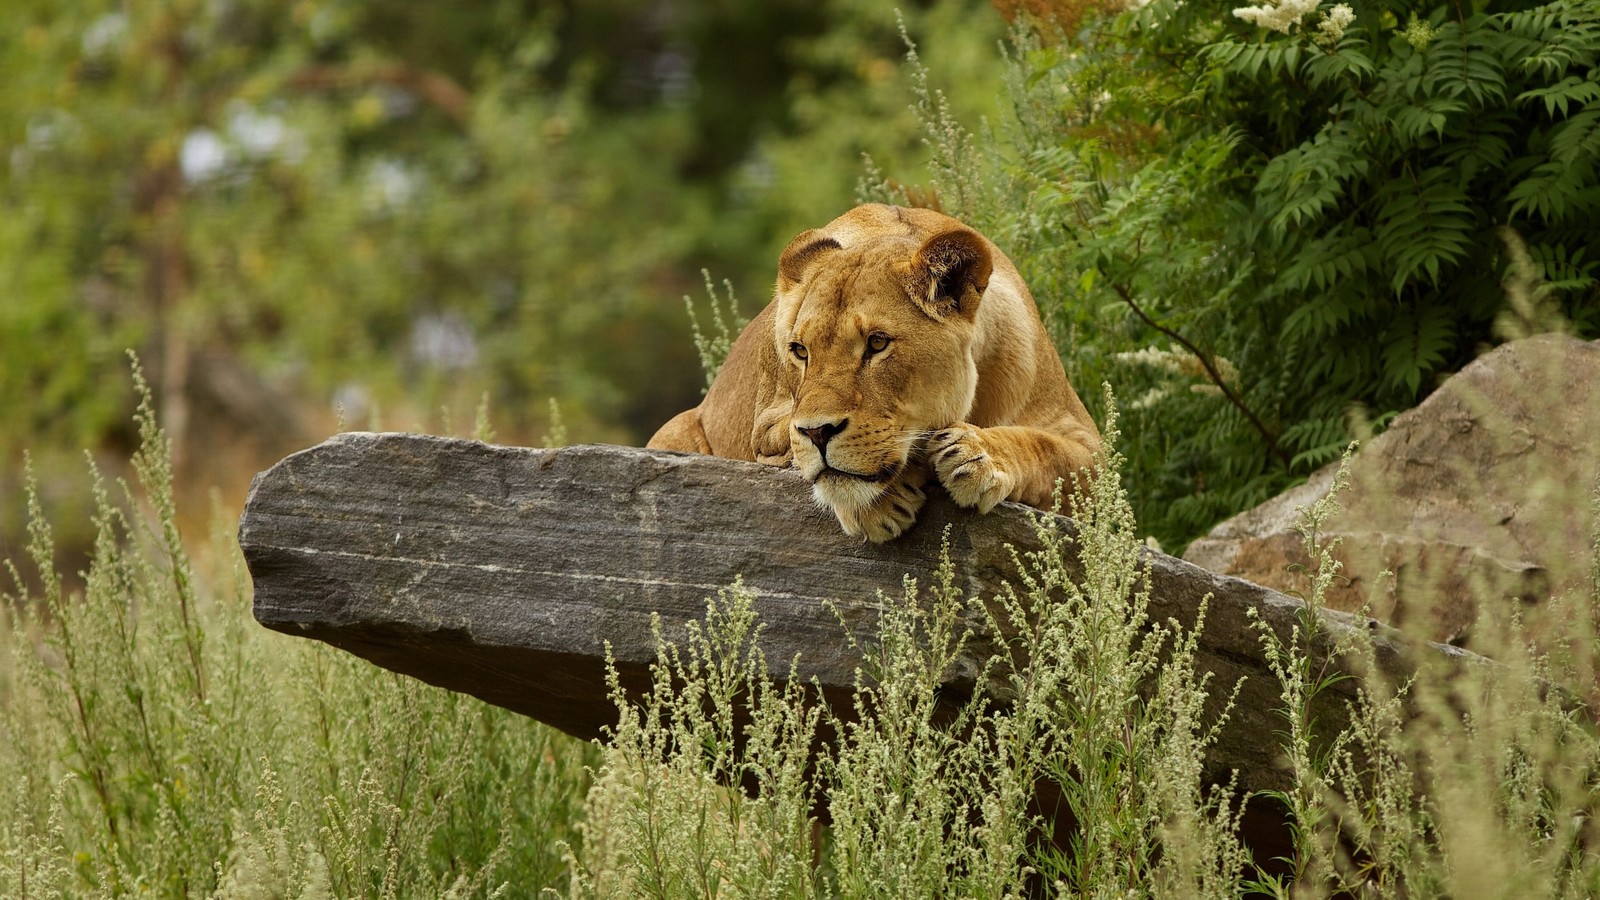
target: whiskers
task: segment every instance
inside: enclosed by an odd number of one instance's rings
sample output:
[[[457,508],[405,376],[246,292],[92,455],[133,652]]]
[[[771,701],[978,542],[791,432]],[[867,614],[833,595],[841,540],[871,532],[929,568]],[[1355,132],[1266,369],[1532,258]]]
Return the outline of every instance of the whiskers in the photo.
[[[944,430],[944,426],[924,429],[906,429],[896,432],[894,437],[902,442],[903,452],[907,458],[908,464],[922,464],[927,461],[926,450],[929,442],[933,436]]]
[[[836,512],[864,510],[877,504],[908,468],[926,467],[925,448],[931,437],[943,429],[900,427],[874,423],[852,433],[842,434],[829,444],[826,455],[797,441],[793,462],[797,469],[812,482],[812,497],[818,507]]]

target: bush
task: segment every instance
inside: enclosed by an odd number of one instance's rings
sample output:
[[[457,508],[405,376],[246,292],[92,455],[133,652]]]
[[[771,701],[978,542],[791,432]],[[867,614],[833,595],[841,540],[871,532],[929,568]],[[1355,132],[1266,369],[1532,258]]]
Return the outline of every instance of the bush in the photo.
[[[991,604],[963,595],[947,557],[936,585],[906,584],[902,598],[881,597],[883,616],[859,646],[866,659],[852,710],[819,711],[801,683],[775,680],[760,647],[754,595],[737,585],[708,604],[705,626],[692,622],[681,647],[659,637],[652,689],[641,699],[614,688],[620,719],[589,798],[584,850],[574,853],[574,892],[581,896],[685,896],[1004,897],[1052,885],[1057,892],[1233,897],[1246,868],[1228,791],[1209,791],[1201,781],[1201,761],[1220,724],[1201,715],[1210,680],[1193,668],[1196,635],[1148,618],[1140,551],[1114,455],[1104,460],[1088,497],[1073,508],[1082,530],[1070,535],[1047,518],[1037,524],[1043,550],[1017,559],[1019,579]],[[964,652],[973,620],[1013,638],[980,678],[978,693],[949,716],[939,690]],[[1083,829],[1059,836],[1032,805],[1040,783],[1053,783]],[[832,822],[817,845],[810,842],[812,806],[825,797]],[[719,786],[739,782],[755,787],[750,799]],[[742,738],[734,723],[750,722]]]
[[[1466,896],[1510,884],[1524,896],[1589,897],[1600,887],[1593,782],[1600,769],[1600,734],[1579,699],[1596,675],[1600,571],[1586,593],[1558,599],[1539,629],[1514,618],[1487,624],[1497,662],[1428,666],[1398,677],[1379,671],[1369,628],[1329,628],[1320,611],[1339,567],[1320,537],[1348,485],[1341,471],[1332,496],[1306,511],[1300,530],[1320,568],[1308,576],[1302,622],[1286,639],[1262,627],[1262,646],[1280,688],[1287,790],[1250,798],[1201,780],[1201,762],[1222,721],[1204,717],[1207,692],[1230,690],[1194,668],[1195,635],[1146,618],[1137,540],[1113,459],[1078,514],[1083,530],[1072,540],[1041,523],[1042,553],[1019,560],[1018,580],[989,604],[961,595],[948,564],[935,586],[907,585],[902,598],[887,598],[849,716],[818,715],[801,686],[779,680],[761,652],[755,596],[738,585],[708,603],[705,624],[691,623],[681,646],[659,636],[653,686],[642,698],[614,689],[621,720],[586,805],[585,846],[571,854],[573,895],[789,897],[1064,896],[1184,897]],[[939,712],[939,689],[964,651],[974,616],[1011,638],[978,683],[989,686],[952,716]],[[1246,803],[1286,810],[1294,841],[1286,859],[1254,858],[1237,835]],[[1058,836],[1031,801],[1043,785],[1059,794],[1080,828]],[[1348,677],[1362,680],[1356,697],[1329,719],[1327,687]],[[833,822],[808,844],[808,809],[825,797]],[[815,781],[802,775],[814,746]],[[724,785],[741,782],[754,789],[748,797]],[[742,742],[735,722],[751,722]]]
[[[1600,336],[1600,235],[1593,212],[1600,201],[1599,7],[1592,0],[1452,6],[1385,3],[1329,6],[1270,0],[1257,7],[1154,0],[1127,5],[1084,2],[1004,4],[1033,10],[1012,41],[1009,118],[973,136],[926,87],[919,102],[936,162],[933,188],[948,210],[989,231],[1016,258],[1051,321],[1077,384],[1113,380],[1129,398],[1130,476],[1141,521],[1167,546],[1180,547],[1217,520],[1270,497],[1417,401],[1492,342],[1554,327]],[[1506,281],[1520,282],[1536,302],[1508,312]],[[883,181],[865,187],[868,197],[906,200],[904,191]]]

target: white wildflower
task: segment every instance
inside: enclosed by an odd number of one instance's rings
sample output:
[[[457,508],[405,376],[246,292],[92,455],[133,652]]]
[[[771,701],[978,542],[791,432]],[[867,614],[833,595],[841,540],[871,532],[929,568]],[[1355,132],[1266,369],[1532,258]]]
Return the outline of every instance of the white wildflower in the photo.
[[[1341,3],[1325,13],[1318,27],[1318,31],[1312,38],[1320,47],[1331,48],[1343,37],[1347,28],[1354,21],[1355,15],[1350,5]]]
[[[1418,51],[1424,51],[1439,32],[1431,24],[1421,19],[1413,11],[1406,27],[1402,32],[1402,37]]]
[[[1286,34],[1291,32],[1306,15],[1314,11],[1319,4],[1318,0],[1269,0],[1261,6],[1235,8],[1232,15],[1258,26],[1272,29]]]
[[[1173,394],[1169,387],[1157,387],[1149,390],[1130,404],[1130,408],[1141,410],[1153,408]]]
[[[1136,351],[1128,351],[1115,354],[1114,358],[1119,361],[1148,367],[1176,374],[1180,372],[1181,364],[1181,354],[1174,350],[1163,350],[1154,346],[1149,346]]]
[[[1139,350],[1114,354],[1115,360],[1180,376],[1211,380],[1211,373],[1202,361],[1191,352],[1172,345],[1164,350],[1153,345]],[[1218,376],[1229,385],[1239,384],[1239,372],[1232,362],[1222,356],[1211,356],[1211,362]]]

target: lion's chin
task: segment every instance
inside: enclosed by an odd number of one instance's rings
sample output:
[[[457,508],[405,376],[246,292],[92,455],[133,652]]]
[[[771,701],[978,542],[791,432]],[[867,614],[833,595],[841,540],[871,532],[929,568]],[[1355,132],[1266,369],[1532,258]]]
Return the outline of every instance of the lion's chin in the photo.
[[[853,477],[830,471],[823,471],[813,483],[813,498],[819,506],[832,510],[860,510],[872,506],[885,492],[884,484]]]
[[[823,467],[819,467],[814,473],[806,473],[813,484],[813,497],[818,504],[830,509],[858,510],[870,507],[882,497],[890,483],[904,468],[904,461],[897,464],[889,465],[871,474],[862,474]]]

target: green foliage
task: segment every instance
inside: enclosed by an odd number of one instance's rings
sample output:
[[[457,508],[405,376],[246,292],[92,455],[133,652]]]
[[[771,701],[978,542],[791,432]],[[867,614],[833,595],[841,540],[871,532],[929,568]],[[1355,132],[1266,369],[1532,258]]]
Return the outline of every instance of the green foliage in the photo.
[[[96,481],[98,544],[82,595],[69,595],[50,567],[51,528],[32,494],[31,550],[41,590],[6,602],[0,649],[0,890],[14,896],[447,897],[528,895],[543,886],[575,896],[896,897],[1020,895],[1154,897],[1472,895],[1483,885],[1515,884],[1531,896],[1591,896],[1600,886],[1600,857],[1593,839],[1600,737],[1576,698],[1595,682],[1600,645],[1592,610],[1600,600],[1600,523],[1591,539],[1593,584],[1522,621],[1525,605],[1493,605],[1474,631],[1500,664],[1391,670],[1378,667],[1373,628],[1322,613],[1323,595],[1339,571],[1321,537],[1346,482],[1308,512],[1301,533],[1320,565],[1308,582],[1301,625],[1286,638],[1263,629],[1261,639],[1281,697],[1289,790],[1248,799],[1206,784],[1203,762],[1225,719],[1206,698],[1229,690],[1197,667],[1198,632],[1151,619],[1148,571],[1114,451],[1072,509],[1076,527],[1038,523],[1039,551],[1016,557],[1016,578],[994,598],[965,597],[948,558],[934,584],[881,599],[882,617],[865,635],[840,626],[866,657],[849,714],[819,708],[809,686],[763,655],[758,596],[736,583],[674,642],[657,622],[658,658],[642,696],[611,684],[620,720],[606,748],[582,745],[514,715],[377,670],[351,655],[263,632],[251,619],[231,535],[219,533],[209,553],[232,571],[208,574],[176,539],[169,458],[147,402],[140,419],[139,489]],[[1292,813],[1296,836],[1286,875],[1264,873],[1239,841],[1240,807],[1277,800]],[[973,623],[1006,637],[975,673],[972,698],[940,696],[957,660],[970,659]],[[1034,798],[1048,784],[1081,825],[1053,841]],[[1360,676],[1353,700],[1334,703],[1334,662]],[[814,815],[825,797],[833,824],[818,829]],[[1115,414],[1105,423],[1111,449],[1121,445]]]
[[[1151,618],[1149,566],[1122,481],[1121,434],[1109,389],[1104,399],[1107,447],[1083,494],[1075,494],[1069,510],[1079,529],[1072,536],[1053,533],[1050,524],[1039,525],[1041,550],[1018,560],[1018,576],[987,609],[990,633],[1014,635],[1001,657],[1007,673],[1005,695],[1014,698],[1014,709],[989,720],[996,746],[978,751],[1005,760],[1011,769],[997,781],[1025,797],[1041,783],[1053,784],[1079,827],[1074,834],[1050,835],[1061,851],[1039,847],[1031,862],[1058,891],[1069,896],[1139,894],[1161,897],[1225,897],[1237,895],[1248,855],[1241,844],[1232,788],[1207,788],[1202,770],[1205,757],[1227,720],[1238,685],[1218,685],[1196,666],[1198,640],[1207,620],[1203,601],[1193,631]],[[1207,706],[1213,691],[1229,699],[1217,706]]]
[[[758,597],[738,586],[709,603],[705,629],[691,624],[683,651],[661,639],[651,689],[641,698],[614,691],[622,721],[589,799],[585,849],[574,853],[574,895],[926,897],[1092,896],[1183,897],[1469,896],[1490,884],[1541,897],[1588,897],[1600,884],[1600,857],[1592,843],[1600,738],[1574,692],[1594,683],[1600,640],[1592,614],[1600,587],[1553,600],[1536,624],[1489,611],[1477,628],[1497,665],[1379,666],[1380,629],[1323,608],[1340,567],[1323,536],[1350,484],[1341,468],[1330,495],[1306,510],[1298,529],[1317,570],[1305,573],[1304,609],[1288,635],[1258,625],[1262,650],[1280,699],[1286,789],[1245,798],[1205,785],[1200,767],[1223,722],[1204,700],[1227,689],[1196,669],[1196,634],[1149,619],[1138,542],[1113,456],[1074,515],[1082,528],[1069,536],[1041,523],[1042,552],[1018,559],[1017,578],[987,604],[962,596],[948,561],[931,590],[909,583],[902,598],[885,598],[849,717],[808,718],[804,692],[760,654]],[[1253,859],[1238,841],[1240,802],[1288,812],[1292,851],[1284,860]],[[939,687],[970,652],[973,619],[1008,637],[977,680],[978,697],[942,708]],[[1032,799],[1044,784],[1057,791],[1080,826],[1053,843]],[[820,865],[806,874],[806,816],[816,798],[826,796],[833,819],[816,848]],[[817,782],[799,776],[820,723],[837,737],[818,748]],[[734,733],[742,711],[752,723],[742,749]],[[740,779],[757,787],[750,798],[722,786]],[[1480,610],[1510,609],[1495,598],[1479,597]],[[1600,574],[1599,531],[1589,546]],[[751,882],[750,872],[784,873]]]
[[[817,798],[807,772],[820,714],[797,677],[776,684],[758,644],[760,634],[751,593],[738,584],[708,602],[705,623],[690,622],[683,647],[667,642],[660,620],[653,621],[658,651],[647,696],[636,704],[611,668],[612,696],[620,714],[587,802],[582,851],[569,849],[573,896],[678,898],[692,896],[813,897],[817,877],[812,864],[812,809]],[[731,784],[757,785],[758,798],[746,801]]]
[[[252,0],[243,3],[21,0],[1,5],[0,205],[0,395],[0,523],[0,551],[21,550],[21,453],[32,452],[42,491],[63,514],[59,566],[81,568],[92,501],[77,472],[84,447],[116,467],[138,442],[127,426],[133,400],[121,371],[125,349],[141,352],[173,442],[180,489],[241,495],[250,473],[340,427],[451,431],[440,410],[470,411],[488,394],[502,442],[536,443],[557,430],[548,413],[554,399],[574,440],[639,443],[703,391],[680,298],[697,290],[704,270],[759,304],[770,289],[777,252],[794,233],[828,220],[848,206],[864,150],[913,172],[927,156],[895,62],[901,46],[893,8],[855,0],[664,4],[658,0],[504,0],[461,8],[398,0]],[[955,108],[972,116],[993,105],[1000,20],[981,0],[939,0],[908,11],[905,28],[928,39],[928,57],[960,83]]]
[[[691,206],[674,186],[680,123],[658,116],[612,123],[595,110],[581,78],[560,85],[550,72],[554,23],[544,14],[505,3],[477,18],[413,23],[440,27],[432,48],[412,48],[373,23],[394,3],[309,4],[272,1],[227,8],[184,3],[124,10],[112,2],[8,4],[8,31],[26,36],[0,48],[0,68],[14,88],[0,127],[14,151],[0,191],[20,213],[3,230],[7,311],[0,389],[40,400],[9,406],[4,433],[55,443],[98,446],[125,416],[125,394],[111,390],[123,347],[145,347],[180,447],[187,438],[181,410],[199,387],[201,359],[221,355],[310,400],[359,389],[373,405],[466,408],[487,388],[519,433],[537,423],[544,397],[555,395],[601,422],[615,418],[621,391],[590,354],[618,318],[650,319],[651,278],[688,252],[694,235],[654,228],[628,211],[652,205]]]
[[[694,342],[706,380],[706,388],[710,387],[732,348],[733,343],[749,322],[749,318],[740,314],[731,282],[723,281],[724,298],[719,298],[717,289],[708,272],[703,272],[710,316],[710,330],[702,329],[693,301],[687,295],[684,299],[691,326]]]
[[[1593,793],[1600,741],[1556,685],[1594,685],[1600,551],[1591,596],[1565,598],[1537,628],[1510,616],[1475,630],[1504,665],[1390,679],[1369,663],[1356,700],[1329,717],[1328,649],[1371,659],[1371,645],[1316,614],[1330,561],[1308,587],[1304,627],[1287,642],[1263,634],[1282,695],[1296,839],[1290,879],[1258,872],[1238,844],[1236,797],[1204,788],[1198,768],[1218,722],[1204,716],[1192,634],[1148,617],[1135,520],[1172,546],[1328,461],[1489,343],[1554,329],[1596,335],[1600,16],[1594,2],[1362,7],[1341,25],[1332,7],[1269,34],[1214,4],[1158,0],[1128,11],[1076,3],[1070,41],[1047,25],[1019,28],[1003,63],[1008,111],[968,128],[995,95],[994,23],[966,0],[943,0],[906,12],[856,0],[770,3],[764,15],[716,2],[650,26],[653,3],[495,4],[476,16],[388,1],[134,4],[21,0],[0,11],[6,218],[0,222],[0,456],[34,443],[43,469],[74,447],[135,449],[137,489],[94,472],[85,506],[93,552],[79,588],[59,576],[44,504],[60,509],[58,478],[28,491],[29,557],[0,620],[0,888],[17,895],[498,896],[563,886],[573,895],[1008,896],[1028,888],[1078,895],[1471,895],[1504,883],[1552,897],[1600,893]],[[255,626],[229,535],[196,565],[179,539],[171,457],[148,404],[129,430],[123,350],[145,346],[164,411],[183,431],[214,417],[182,414],[215,371],[243,371],[317,406],[346,386],[354,421],[441,407],[507,410],[510,436],[582,437],[647,433],[698,390],[677,301],[706,266],[749,294],[789,235],[838,213],[869,149],[868,196],[937,200],[995,238],[1024,269],[1077,384],[1119,383],[1129,435],[1071,535],[1044,528],[1011,589],[979,607],[953,574],[885,600],[850,722],[824,717],[760,655],[758,599],[735,587],[676,650],[663,627],[653,684],[641,704],[617,691],[621,723],[606,750]],[[953,721],[936,713],[938,685],[976,616],[1012,637]],[[1050,781],[1087,826],[1048,850],[1029,799]],[[740,75],[754,55],[783,60],[732,103],[708,86]],[[914,36],[910,102],[891,59]],[[835,818],[817,841],[811,816],[824,795]],[[656,76],[687,59],[695,78]]]
[[[1513,277],[1542,298],[1541,321],[1587,336],[1600,335],[1600,283],[1597,279],[1600,119],[1596,112],[1600,9],[1590,0],[1457,7],[1325,6],[1292,22],[1275,2],[1257,7],[1281,32],[1248,26],[1229,4],[1155,2],[1088,16],[1070,36],[1039,23],[1015,33],[1009,91],[1015,116],[975,138],[923,97],[924,128],[940,160],[931,185],[950,211],[990,230],[1030,279],[1077,384],[1109,380],[1139,400],[1129,410],[1131,481],[1142,522],[1165,544],[1180,546],[1216,520],[1271,495],[1339,454],[1351,409],[1387,416],[1411,406],[1493,340]],[[1169,344],[1193,355],[1200,369],[1184,377],[1128,363],[1141,348]],[[866,192],[877,199],[897,196],[894,186],[880,183]],[[1220,359],[1237,368],[1237,385],[1221,375]],[[1527,249],[1507,250],[1506,230]]]
[[[1474,627],[1494,665],[1387,670],[1378,663],[1371,630],[1320,616],[1325,593],[1339,576],[1336,544],[1323,541],[1322,531],[1339,513],[1338,495],[1349,489],[1346,454],[1329,495],[1304,511],[1298,525],[1307,555],[1318,563],[1306,582],[1304,615],[1288,642],[1261,628],[1262,644],[1282,695],[1284,757],[1295,778],[1290,789],[1272,794],[1290,812],[1294,828],[1290,875],[1259,879],[1251,886],[1268,896],[1344,896],[1365,891],[1381,896],[1457,896],[1475,893],[1484,884],[1517,884],[1519,893],[1544,897],[1588,896],[1600,885],[1600,860],[1586,842],[1595,803],[1592,786],[1600,759],[1600,738],[1582,705],[1564,690],[1594,683],[1600,641],[1591,612],[1600,590],[1557,596],[1526,615],[1499,597],[1477,597],[1480,619]],[[1353,677],[1329,673],[1335,658],[1362,674],[1353,700],[1337,706],[1328,702],[1328,687]],[[1600,567],[1600,533],[1594,534],[1588,549]],[[1461,603],[1460,597],[1434,597],[1436,604]],[[1383,596],[1383,584],[1375,584],[1371,596]]]
[[[705,267],[738,284],[770,285],[772,259],[791,234],[835,216],[848,202],[860,153],[867,148],[914,166],[921,147],[893,62],[899,39],[892,11],[853,1],[707,5],[666,15],[650,0],[552,4],[508,2],[453,13],[399,0],[160,4],[132,9],[110,0],[22,0],[4,8],[0,71],[9,88],[0,127],[9,155],[0,174],[0,200],[16,213],[0,224],[0,345],[0,392],[21,399],[0,412],[0,459],[30,447],[101,447],[126,424],[129,397],[119,375],[122,350],[135,346],[147,358],[181,458],[190,435],[185,409],[204,400],[220,360],[319,413],[339,395],[410,417],[446,406],[469,409],[486,389],[513,436],[537,434],[552,395],[588,438],[644,437],[694,393],[695,380],[675,337],[688,334],[675,305]],[[946,30],[935,57],[958,73],[994,66],[995,15],[970,21],[978,0],[943,0],[911,15],[911,31]],[[218,394],[226,414],[249,426],[251,413]]]

